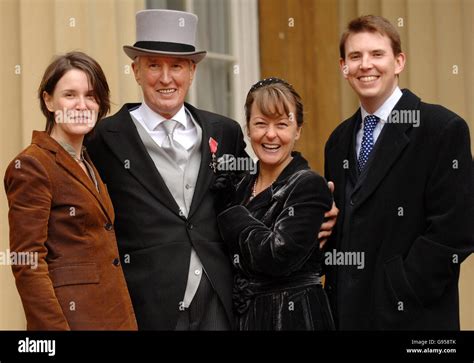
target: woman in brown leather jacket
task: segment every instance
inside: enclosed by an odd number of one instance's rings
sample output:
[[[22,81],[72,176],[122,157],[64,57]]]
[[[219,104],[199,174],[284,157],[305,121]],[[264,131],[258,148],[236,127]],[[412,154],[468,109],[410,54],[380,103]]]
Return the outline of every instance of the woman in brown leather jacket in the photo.
[[[320,276],[322,257],[317,237],[325,212],[331,209],[332,198],[325,179],[309,169],[307,161],[298,153],[293,151],[295,143],[299,138],[303,121],[303,108],[301,99],[291,85],[279,78],[271,78],[256,83],[249,91],[245,105],[247,128],[252,147],[259,160],[256,175],[247,174],[230,194],[228,187],[225,194],[232,200],[217,217],[221,233],[229,248],[236,271],[233,300],[239,330],[333,330],[334,325],[327,298],[321,284]],[[216,181],[226,179],[227,175],[221,175]]]
[[[108,85],[102,70],[95,60],[81,52],[72,52],[56,58],[46,69],[38,93],[42,111],[46,118],[46,131],[34,131],[31,144],[10,162],[5,175],[5,185],[9,206],[10,246],[12,253],[27,253],[35,256],[36,263],[32,265],[12,265],[17,287],[25,310],[28,330],[137,330],[136,320],[121,265],[113,226],[114,218],[113,207],[106,188],[82,144],[85,135],[92,131],[97,121],[107,114],[110,106]]]

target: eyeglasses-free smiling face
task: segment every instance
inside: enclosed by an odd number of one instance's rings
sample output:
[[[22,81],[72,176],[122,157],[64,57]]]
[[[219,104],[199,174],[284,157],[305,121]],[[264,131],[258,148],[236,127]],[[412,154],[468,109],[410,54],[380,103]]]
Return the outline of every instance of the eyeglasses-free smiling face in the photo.
[[[279,116],[265,116],[254,102],[252,105],[250,118],[248,126],[248,135],[253,149],[260,162],[261,167],[283,167],[287,165],[291,159],[291,153],[297,140],[300,136],[301,127],[298,127],[295,117],[296,113],[295,107],[292,103],[289,106],[290,111],[288,115],[283,114]]]
[[[395,56],[392,49],[389,37],[376,32],[362,32],[350,34],[345,43],[345,59],[340,59],[340,66],[344,76],[348,81],[351,86],[358,95],[362,105],[368,112],[373,113],[378,109],[393,92],[398,84],[398,80],[397,75],[403,71],[405,63],[405,55],[401,53]]]
[[[171,57],[151,56],[140,56],[132,65],[136,80],[140,85],[142,89],[145,103],[154,111],[167,119],[171,118],[177,113],[184,103],[185,98],[194,77],[196,66],[193,62],[187,59]]]
[[[57,83],[51,95],[46,92],[43,93],[43,98],[49,111],[55,113],[55,124],[53,128],[55,133],[70,135],[68,138],[84,135],[91,131],[97,120],[99,105],[96,101],[94,91],[91,87],[87,75],[84,71],[77,69],[71,69],[65,73]]]

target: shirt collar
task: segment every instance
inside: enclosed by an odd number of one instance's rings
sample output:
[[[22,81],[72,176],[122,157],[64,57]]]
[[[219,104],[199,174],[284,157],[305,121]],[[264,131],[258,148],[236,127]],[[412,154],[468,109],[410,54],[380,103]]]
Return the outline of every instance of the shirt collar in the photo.
[[[397,86],[391,95],[386,100],[373,114],[379,118],[382,123],[386,122],[391,112],[403,94],[398,86]],[[366,116],[371,115],[361,106],[361,112],[362,120],[364,120]]]
[[[73,159],[77,160],[78,159],[74,148],[69,144],[61,140],[56,140],[73,158]],[[85,146],[82,146],[81,151],[80,161],[84,160],[84,154]]]
[[[162,116],[154,111],[143,101],[140,107],[139,106],[139,111],[142,117],[142,119],[149,131],[157,130],[158,126],[167,119]],[[179,123],[186,129],[188,126],[188,122],[185,109],[184,104],[183,104],[179,111],[171,118]]]

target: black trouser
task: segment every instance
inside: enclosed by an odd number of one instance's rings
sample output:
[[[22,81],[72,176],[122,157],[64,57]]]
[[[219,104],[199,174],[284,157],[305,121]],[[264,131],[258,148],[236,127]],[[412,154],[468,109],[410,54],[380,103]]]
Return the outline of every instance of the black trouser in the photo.
[[[189,330],[193,331],[200,330],[230,330],[230,325],[223,305],[217,294],[212,287],[208,278],[204,272],[203,274],[198,289],[189,307],[181,311],[178,320],[175,330]]]

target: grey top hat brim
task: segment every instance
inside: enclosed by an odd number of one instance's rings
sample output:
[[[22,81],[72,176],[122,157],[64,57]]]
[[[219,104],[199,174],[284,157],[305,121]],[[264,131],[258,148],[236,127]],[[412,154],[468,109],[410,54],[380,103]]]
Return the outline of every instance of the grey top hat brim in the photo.
[[[153,56],[153,55],[170,57],[190,59],[197,63],[201,61],[205,57],[207,53],[206,51],[184,52],[174,52],[158,51],[147,49],[131,46],[126,45],[122,47],[124,51],[132,60],[139,56]]]

